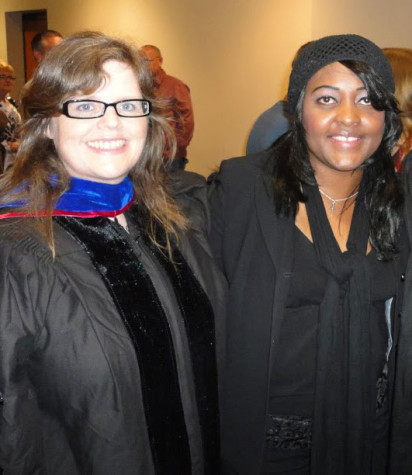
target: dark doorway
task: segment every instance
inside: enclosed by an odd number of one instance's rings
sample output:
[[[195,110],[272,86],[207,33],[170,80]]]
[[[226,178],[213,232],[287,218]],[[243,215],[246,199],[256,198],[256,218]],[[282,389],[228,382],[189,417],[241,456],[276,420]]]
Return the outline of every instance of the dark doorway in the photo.
[[[31,78],[37,65],[33,57],[30,44],[33,37],[38,33],[48,28],[47,17],[47,10],[39,10],[39,11],[24,13],[22,15],[22,26],[23,36],[24,52],[25,74],[26,81]]]
[[[47,21],[47,12],[44,8],[43,10],[32,10],[9,12],[5,12],[6,26],[7,56],[7,60],[14,68],[17,79],[12,91],[11,96],[18,101],[20,96],[20,91],[23,86],[32,75],[35,66],[31,51],[30,43],[31,39],[36,33],[48,28]]]

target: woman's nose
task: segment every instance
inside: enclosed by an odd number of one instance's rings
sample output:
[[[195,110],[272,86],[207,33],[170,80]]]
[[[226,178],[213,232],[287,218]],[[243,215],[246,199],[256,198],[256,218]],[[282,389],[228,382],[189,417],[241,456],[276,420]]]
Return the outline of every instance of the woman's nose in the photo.
[[[359,109],[353,101],[342,101],[337,110],[336,119],[340,122],[346,125],[351,125],[359,123],[360,121]]]
[[[102,117],[99,118],[99,125],[100,125],[104,127],[114,128],[118,126],[120,121],[120,118],[117,113],[114,106],[111,105],[106,108],[105,113]]]

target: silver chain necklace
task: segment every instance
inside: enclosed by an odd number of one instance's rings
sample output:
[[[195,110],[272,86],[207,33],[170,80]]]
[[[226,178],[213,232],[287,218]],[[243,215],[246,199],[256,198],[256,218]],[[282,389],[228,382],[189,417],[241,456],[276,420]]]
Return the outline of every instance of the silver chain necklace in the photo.
[[[327,198],[327,199],[331,201],[331,203],[329,207],[330,211],[330,216],[333,216],[333,214],[335,207],[336,203],[343,202],[348,200],[358,195],[359,191],[357,191],[354,193],[344,198],[336,199],[334,199],[331,197],[326,193],[319,187],[318,188],[320,193]]]

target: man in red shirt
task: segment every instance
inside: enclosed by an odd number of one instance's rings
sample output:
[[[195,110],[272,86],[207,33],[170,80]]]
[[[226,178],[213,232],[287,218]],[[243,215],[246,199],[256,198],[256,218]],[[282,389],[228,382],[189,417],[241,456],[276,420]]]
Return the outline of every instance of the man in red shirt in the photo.
[[[173,157],[169,156],[167,157],[173,160],[172,169],[184,169],[187,159],[187,148],[193,136],[194,124],[194,117],[189,87],[185,83],[178,79],[167,74],[162,68],[163,59],[160,50],[156,46],[150,45],[145,45],[139,50],[150,66],[154,81],[154,88],[156,96],[170,100],[170,108],[168,115],[170,119],[170,123],[174,130],[177,141],[177,148],[176,153]]]

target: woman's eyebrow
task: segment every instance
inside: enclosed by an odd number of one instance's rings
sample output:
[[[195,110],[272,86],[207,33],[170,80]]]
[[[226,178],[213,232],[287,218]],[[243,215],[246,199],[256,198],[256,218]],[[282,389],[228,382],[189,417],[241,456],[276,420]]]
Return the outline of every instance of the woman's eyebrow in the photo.
[[[342,88],[335,86],[328,85],[324,84],[326,85],[321,85],[315,88],[311,91],[312,93],[317,91],[317,90],[325,88],[327,89],[331,89],[335,91],[338,91]],[[361,86],[357,88],[356,91],[366,90],[366,88],[365,86]]]

